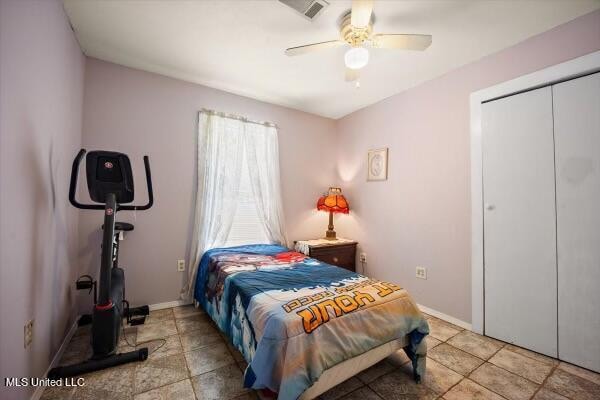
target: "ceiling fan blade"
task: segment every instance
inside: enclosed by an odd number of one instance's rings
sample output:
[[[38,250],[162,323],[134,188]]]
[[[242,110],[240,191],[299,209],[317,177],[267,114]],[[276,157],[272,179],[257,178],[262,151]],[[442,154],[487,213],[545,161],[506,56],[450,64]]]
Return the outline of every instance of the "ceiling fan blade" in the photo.
[[[352,4],[351,17],[351,25],[357,28],[365,28],[369,25],[373,8],[373,0],[353,0]]]
[[[424,50],[430,46],[432,42],[432,35],[410,34],[376,34],[372,36],[373,47],[380,48],[389,48],[411,50]]]
[[[300,46],[289,48],[284,51],[287,56],[293,56],[305,54],[311,52],[325,49],[339,46],[345,44],[345,42],[338,40],[332,40],[334,41],[329,41]]]
[[[345,71],[345,81],[350,82],[352,82],[358,80],[360,76],[360,70],[353,69],[349,68],[346,68]]]

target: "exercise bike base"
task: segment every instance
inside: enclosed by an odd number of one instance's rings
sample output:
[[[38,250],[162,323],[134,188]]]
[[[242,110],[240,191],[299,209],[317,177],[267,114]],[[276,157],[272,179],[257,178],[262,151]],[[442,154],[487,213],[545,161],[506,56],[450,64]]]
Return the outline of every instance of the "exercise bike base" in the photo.
[[[96,371],[132,362],[141,361],[145,361],[148,357],[148,347],[133,351],[118,354],[95,360],[93,359],[77,364],[67,366],[57,367],[50,370],[47,377],[54,380],[62,378],[70,377]]]

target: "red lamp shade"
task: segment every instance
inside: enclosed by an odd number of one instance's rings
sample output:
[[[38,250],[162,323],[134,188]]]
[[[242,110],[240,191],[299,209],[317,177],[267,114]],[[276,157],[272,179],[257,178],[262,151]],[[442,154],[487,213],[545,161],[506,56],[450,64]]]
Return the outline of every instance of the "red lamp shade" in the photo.
[[[324,195],[319,198],[317,204],[317,210],[322,211],[337,213],[349,214],[349,205],[347,201],[344,196],[338,188],[339,194],[332,194],[330,188],[330,192],[328,195]],[[337,188],[331,188],[336,190]]]
[[[335,188],[331,187],[328,194],[322,196],[318,199],[317,206],[317,210],[329,212],[329,223],[325,238],[331,240],[336,240],[336,232],[334,231],[333,218],[333,213],[340,213],[349,214],[349,204],[341,192],[341,188]]]

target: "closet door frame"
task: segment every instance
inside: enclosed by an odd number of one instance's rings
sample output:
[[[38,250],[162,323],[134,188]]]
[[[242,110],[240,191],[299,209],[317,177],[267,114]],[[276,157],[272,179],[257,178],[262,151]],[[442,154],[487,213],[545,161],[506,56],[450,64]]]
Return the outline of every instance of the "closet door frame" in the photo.
[[[481,111],[482,103],[561,82],[600,71],[600,50],[553,66],[474,92],[470,96],[471,177],[471,268],[472,290],[472,331],[480,334],[484,334],[484,248],[483,205],[482,136]]]

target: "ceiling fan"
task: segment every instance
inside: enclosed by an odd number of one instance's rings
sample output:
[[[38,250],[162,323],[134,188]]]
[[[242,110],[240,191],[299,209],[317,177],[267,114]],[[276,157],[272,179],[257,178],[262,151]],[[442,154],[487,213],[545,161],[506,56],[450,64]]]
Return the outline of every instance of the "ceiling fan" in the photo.
[[[369,53],[368,48],[382,48],[412,50],[424,50],[430,46],[432,41],[432,35],[414,34],[374,34],[372,13],[373,7],[373,0],[353,0],[351,9],[342,19],[340,26],[340,33],[341,39],[299,46],[286,49],[285,54],[289,56],[295,56],[330,48],[351,45],[350,49],[346,51],[344,58],[346,68],[345,81],[356,81],[356,86],[359,87],[359,70],[366,66],[369,60]]]

